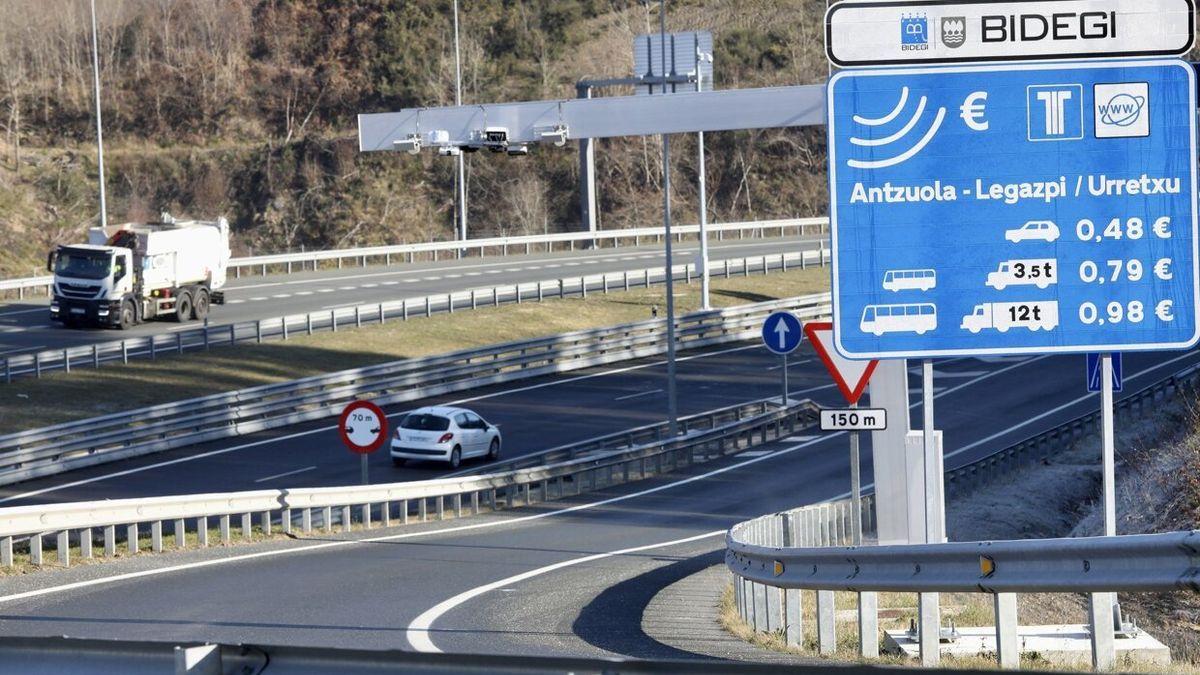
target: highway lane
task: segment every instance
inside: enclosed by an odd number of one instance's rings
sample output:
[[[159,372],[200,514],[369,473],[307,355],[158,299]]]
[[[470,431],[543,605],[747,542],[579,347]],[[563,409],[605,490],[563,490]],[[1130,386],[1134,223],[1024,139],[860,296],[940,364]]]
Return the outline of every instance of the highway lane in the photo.
[[[39,503],[288,487],[358,484],[360,463],[342,445],[330,419],[93,467],[0,488],[0,506]],[[665,363],[660,357],[571,372],[421,400],[387,408],[394,429],[399,413],[425,405],[456,403],[470,407],[501,429],[504,440],[502,456],[510,458],[665,420]],[[758,346],[741,344],[682,353],[678,371],[680,415],[688,415],[779,394],[779,359]],[[792,394],[832,403],[837,392],[810,353],[789,363]],[[425,462],[396,469],[383,449],[370,457],[371,482],[381,483],[432,478],[449,472],[442,464]],[[487,463],[478,459],[465,461],[463,469],[487,469]]]
[[[253,276],[231,281],[226,287],[227,305],[213,308],[209,322],[214,326],[393,300],[511,284],[656,267],[664,263],[662,247],[634,247],[438,261],[324,270],[286,275]],[[0,304],[0,358],[37,351],[164,333],[180,329],[181,325],[170,320],[152,321],[127,331],[92,329],[69,330],[49,320],[46,300]],[[814,236],[711,242],[710,261],[815,249],[820,239]],[[675,263],[693,262],[698,250],[697,243],[686,243],[674,249]],[[183,326],[197,327],[195,322]]]
[[[104,578],[127,570],[118,564],[88,574],[82,586],[27,597],[0,593],[0,630],[11,635],[68,635],[116,639],[134,633],[145,639],[234,641],[384,648],[425,648],[484,653],[658,656],[684,656],[640,633],[634,622],[648,596],[682,572],[678,565],[721,546],[720,533],[735,521],[843,494],[849,485],[844,434],[813,438],[793,438],[731,458],[570,500],[455,522],[429,523],[360,542],[329,541],[307,542],[254,557],[235,554],[219,563],[194,564],[111,581]],[[979,456],[997,444],[1047,428],[1097,406],[1096,396],[1083,396],[1083,358],[1078,356],[994,361],[959,359],[939,363],[937,421],[946,434],[948,469]],[[1127,393],[1197,359],[1194,353],[1127,355]],[[872,481],[868,453],[863,480]]]

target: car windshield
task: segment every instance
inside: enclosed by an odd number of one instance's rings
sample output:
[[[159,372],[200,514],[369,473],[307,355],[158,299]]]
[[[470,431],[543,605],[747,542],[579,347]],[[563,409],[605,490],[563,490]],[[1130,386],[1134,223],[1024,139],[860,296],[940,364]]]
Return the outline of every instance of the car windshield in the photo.
[[[406,416],[401,423],[401,428],[410,430],[431,431],[446,431],[449,427],[450,420],[444,417],[428,414],[414,413]]]
[[[111,263],[111,257],[107,253],[64,249],[59,253],[55,266],[55,273],[60,276],[96,280],[107,278]]]

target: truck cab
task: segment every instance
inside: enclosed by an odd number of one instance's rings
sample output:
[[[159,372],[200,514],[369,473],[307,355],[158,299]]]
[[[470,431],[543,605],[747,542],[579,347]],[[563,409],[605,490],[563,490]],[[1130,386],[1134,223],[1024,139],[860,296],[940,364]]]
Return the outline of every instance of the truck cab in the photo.
[[[60,321],[69,326],[91,323],[119,326],[122,300],[133,293],[134,280],[132,252],[126,248],[90,245],[60,246],[49,254],[48,267],[55,277],[50,308],[51,319]]]

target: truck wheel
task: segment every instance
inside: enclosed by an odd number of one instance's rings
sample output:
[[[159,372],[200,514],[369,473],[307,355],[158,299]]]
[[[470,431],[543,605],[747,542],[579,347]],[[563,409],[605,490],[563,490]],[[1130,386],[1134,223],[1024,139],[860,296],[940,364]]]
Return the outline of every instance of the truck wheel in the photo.
[[[195,295],[192,312],[192,317],[198,321],[202,321],[206,319],[208,315],[210,306],[210,296],[206,289],[198,289]]]
[[[180,323],[184,323],[191,319],[192,309],[192,300],[189,293],[185,292],[179,295],[176,300],[176,305],[175,320]]]
[[[136,319],[134,307],[131,302],[124,302],[121,307],[117,325],[120,330],[129,330],[135,323]]]

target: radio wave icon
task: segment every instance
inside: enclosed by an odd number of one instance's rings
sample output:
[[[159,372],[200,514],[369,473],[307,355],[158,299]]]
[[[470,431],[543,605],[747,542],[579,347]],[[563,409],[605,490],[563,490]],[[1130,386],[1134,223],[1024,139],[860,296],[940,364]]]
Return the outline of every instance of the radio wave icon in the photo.
[[[945,119],[946,108],[939,108],[931,126],[914,146],[900,154],[886,159],[876,160],[848,160],[848,165],[853,168],[868,169],[886,168],[900,164],[915,156],[932,141]],[[928,105],[928,97],[922,96],[919,100],[915,111],[910,120],[898,131],[885,137],[864,139],[856,137],[850,137],[851,144],[862,147],[880,147],[890,145],[904,138],[917,127],[923,116]],[[910,92],[908,87],[903,87],[898,105],[889,114],[880,118],[868,118],[856,115],[853,118],[856,123],[869,127],[879,127],[889,124],[898,118],[904,110],[908,102]]]

